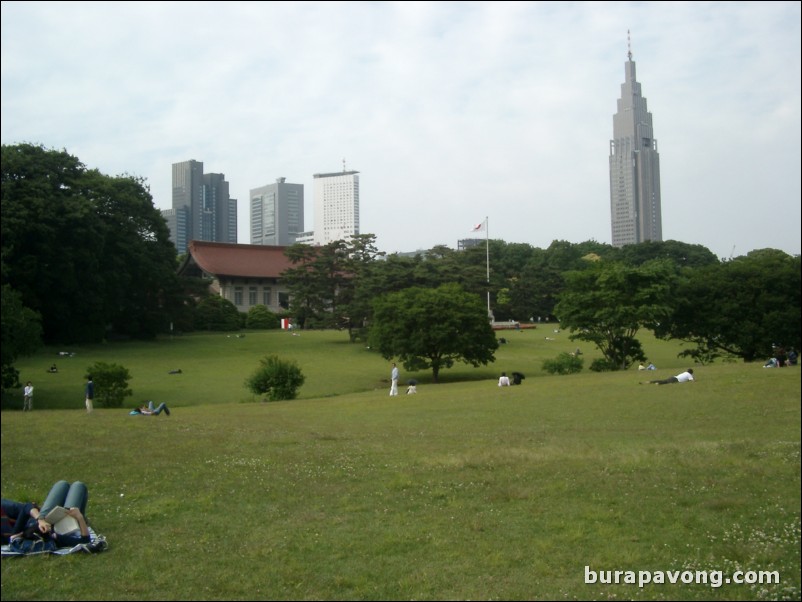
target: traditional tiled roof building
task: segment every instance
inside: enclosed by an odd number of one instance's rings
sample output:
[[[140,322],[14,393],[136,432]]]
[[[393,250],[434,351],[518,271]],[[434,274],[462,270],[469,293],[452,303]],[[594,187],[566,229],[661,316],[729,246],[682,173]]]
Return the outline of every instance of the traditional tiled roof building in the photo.
[[[281,273],[294,266],[284,254],[286,247],[280,246],[249,245],[195,241],[188,243],[187,257],[179,269],[179,275],[198,277],[209,280],[211,291],[230,301],[242,312],[246,312],[254,305],[264,305],[272,312],[279,313],[289,308],[289,293],[281,282]]]

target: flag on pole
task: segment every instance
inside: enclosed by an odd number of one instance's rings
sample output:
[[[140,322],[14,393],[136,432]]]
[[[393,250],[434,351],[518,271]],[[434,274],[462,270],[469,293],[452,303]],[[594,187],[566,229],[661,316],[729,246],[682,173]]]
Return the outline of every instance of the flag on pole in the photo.
[[[486,226],[486,221],[488,220],[485,220],[480,223],[474,226],[471,230],[471,232],[481,232],[485,230]]]

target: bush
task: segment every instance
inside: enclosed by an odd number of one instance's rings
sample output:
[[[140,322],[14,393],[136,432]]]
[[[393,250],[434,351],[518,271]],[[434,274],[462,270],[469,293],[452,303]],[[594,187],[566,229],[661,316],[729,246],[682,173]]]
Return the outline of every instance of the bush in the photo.
[[[596,372],[600,372],[615,371],[621,369],[618,363],[614,361],[605,358],[597,358],[591,363],[590,370]]]
[[[87,379],[91,374],[95,389],[95,394],[94,399],[98,401],[105,407],[121,407],[124,398],[132,395],[132,391],[128,386],[128,381],[131,377],[129,371],[125,368],[117,364],[108,364],[104,362],[97,362],[89,367],[85,376]]]
[[[583,369],[584,360],[576,355],[564,352],[558,355],[557,358],[550,360],[545,360],[542,365],[543,370],[551,374],[573,374],[578,373]]]
[[[247,328],[252,329],[277,329],[280,325],[280,321],[278,316],[270,311],[265,305],[255,305],[250,308],[247,314]]]
[[[235,305],[226,299],[219,296],[210,296],[201,300],[198,304],[195,311],[195,328],[198,330],[221,331],[232,331],[239,330],[241,326],[241,319],[240,314]]]
[[[260,367],[247,379],[245,383],[249,390],[258,395],[265,395],[269,401],[287,400],[296,399],[298,389],[304,383],[305,379],[300,369],[294,361],[285,361],[275,355],[270,355],[260,360]]]

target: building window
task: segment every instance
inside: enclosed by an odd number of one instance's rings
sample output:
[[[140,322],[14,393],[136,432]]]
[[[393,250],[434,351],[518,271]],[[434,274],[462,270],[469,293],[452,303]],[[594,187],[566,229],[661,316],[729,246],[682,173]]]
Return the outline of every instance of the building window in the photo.
[[[264,305],[269,307],[271,302],[271,288],[267,287],[266,286],[263,290],[263,303]]]
[[[234,304],[237,306],[242,306],[243,304],[243,291],[242,287],[235,287],[234,292]]]
[[[255,287],[250,287],[249,290],[249,306],[252,306],[257,305],[258,301],[258,295],[257,288]]]
[[[289,293],[283,292],[279,292],[278,294],[279,306],[287,311],[289,308],[290,299],[289,297]]]

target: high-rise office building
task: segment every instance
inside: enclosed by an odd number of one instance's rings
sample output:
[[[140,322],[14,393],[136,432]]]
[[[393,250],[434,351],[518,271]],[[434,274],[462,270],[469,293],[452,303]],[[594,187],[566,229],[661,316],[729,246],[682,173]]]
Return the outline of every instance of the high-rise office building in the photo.
[[[192,240],[202,240],[212,242],[237,243],[237,201],[229,196],[229,185],[223,174],[203,174],[203,162],[190,160],[184,162],[174,163],[172,167],[172,208],[162,212],[170,228],[171,238],[180,254],[187,252],[188,243]]]
[[[648,112],[646,99],[641,95],[641,84],[636,81],[636,71],[630,47],[628,47],[628,60],[625,64],[625,83],[621,85],[621,97],[617,102],[617,112],[613,118],[613,138],[610,142],[610,194],[612,245],[617,247],[647,241],[662,241],[662,230],[659,155],[652,125],[652,115]]]
[[[288,246],[294,244],[299,234],[303,231],[304,223],[304,184],[297,184],[287,183],[285,177],[277,178],[276,183],[250,190],[250,244],[278,246]]]
[[[344,240],[359,234],[359,180],[358,171],[344,171],[339,173],[314,174],[314,245],[324,245],[337,240]]]
[[[229,182],[225,180],[225,174],[209,173],[203,175],[203,211],[204,215],[202,236],[195,239],[213,242],[237,243],[237,200],[231,198],[229,192]]]

